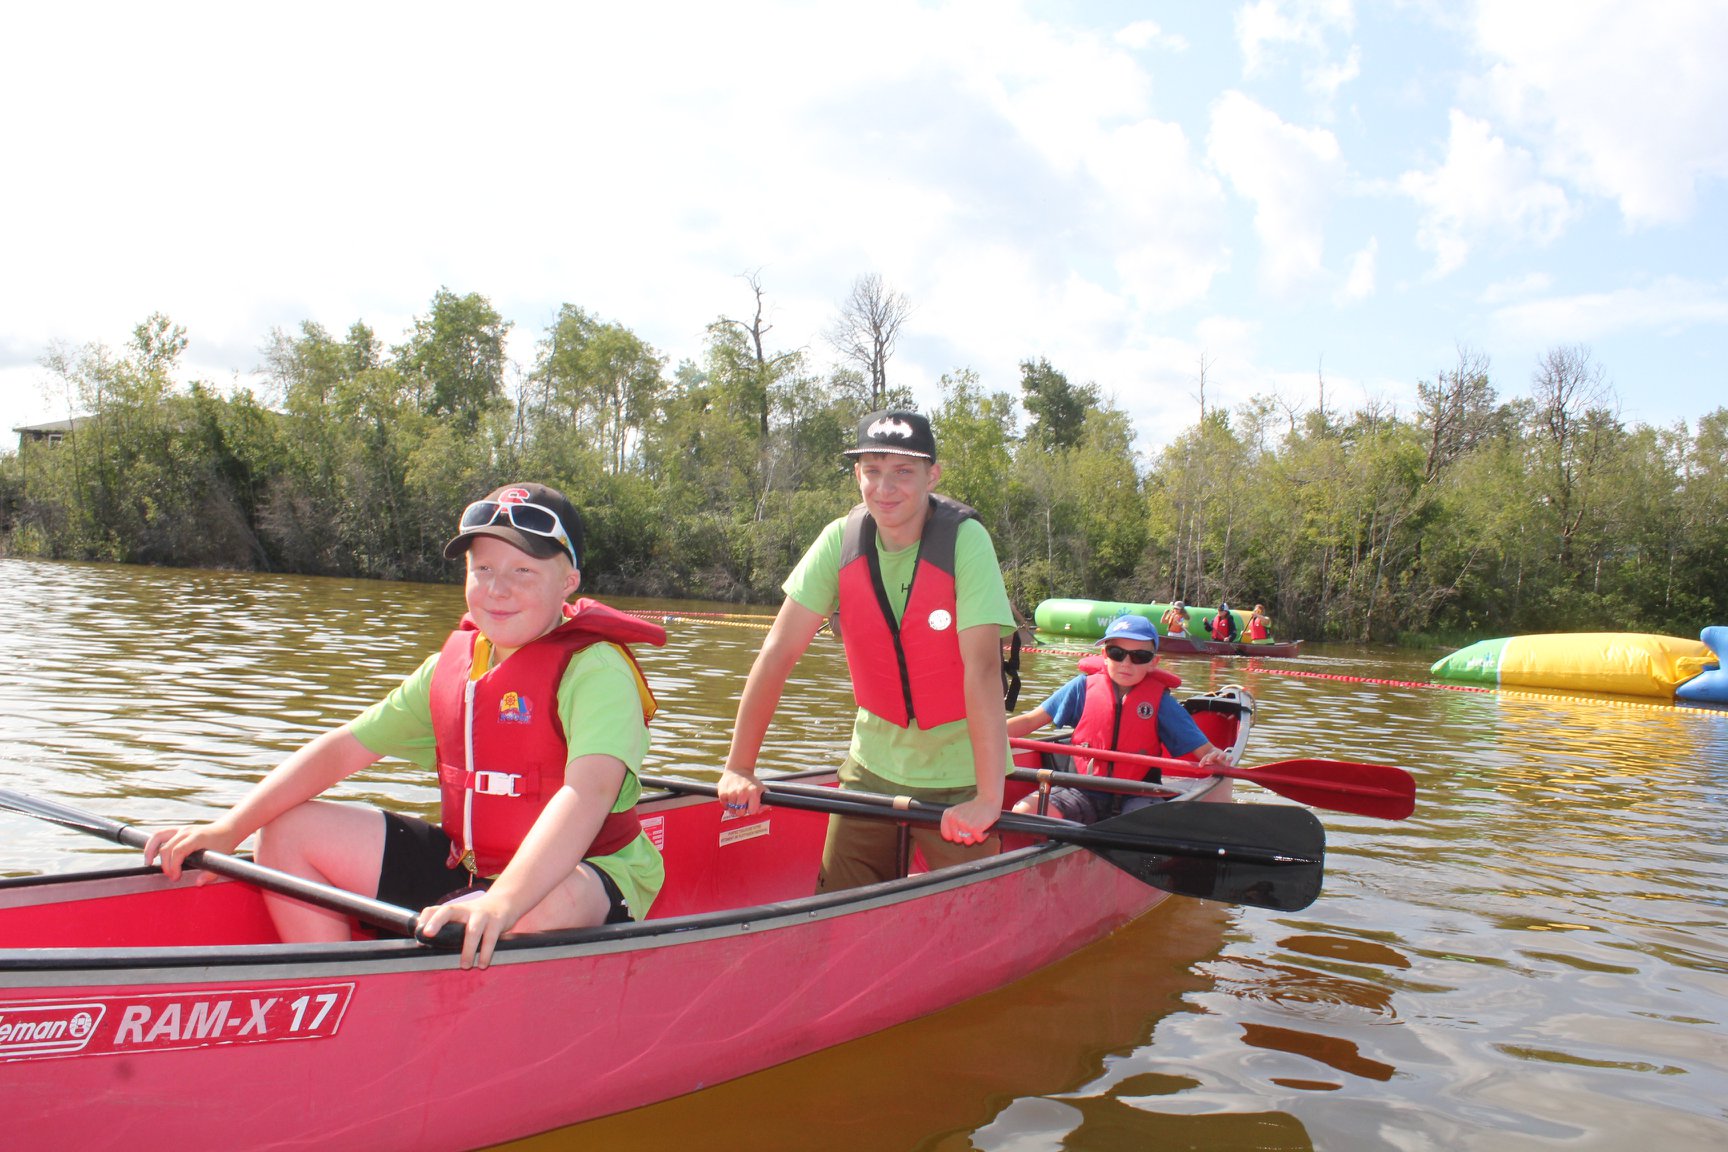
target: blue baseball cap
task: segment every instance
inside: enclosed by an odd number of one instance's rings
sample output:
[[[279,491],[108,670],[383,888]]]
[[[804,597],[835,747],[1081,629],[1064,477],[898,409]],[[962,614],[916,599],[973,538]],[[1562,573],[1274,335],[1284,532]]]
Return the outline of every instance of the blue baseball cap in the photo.
[[[1128,613],[1111,621],[1098,644],[1103,645],[1114,639],[1127,638],[1150,642],[1156,651],[1159,641],[1158,634],[1153,623],[1144,617]]]

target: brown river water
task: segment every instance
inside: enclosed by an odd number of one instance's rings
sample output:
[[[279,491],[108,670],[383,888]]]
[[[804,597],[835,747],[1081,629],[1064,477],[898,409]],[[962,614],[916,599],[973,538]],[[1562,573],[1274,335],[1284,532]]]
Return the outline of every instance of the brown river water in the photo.
[[[1417,813],[1401,824],[1324,811],[1329,856],[1324,894],[1306,911],[1281,913],[1172,899],[1106,941],[1004,989],[940,1014],[697,1094],[510,1145],[514,1149],[826,1149],[1014,1152],[1166,1149],[1725,1149],[1728,1134],[1728,712],[1576,697],[1447,690],[1426,682],[1431,653],[1313,645],[1289,661],[1165,657],[1188,691],[1244,683],[1261,705],[1245,764],[1314,757],[1399,764],[1418,780]],[[457,587],[0,560],[0,638],[9,666],[0,680],[0,783],[143,825],[198,819],[230,804],[284,753],[378,697],[436,646],[462,609]],[[723,606],[612,601],[667,618],[669,645],[642,655],[662,701],[651,768],[711,773],[723,756],[738,692],[767,621],[684,614],[737,612]],[[772,769],[832,764],[843,751],[851,705],[838,644],[822,638],[796,669],[763,760]],[[116,865],[128,850],[21,817],[0,814],[0,876]],[[382,765],[344,785],[343,796],[433,814],[436,790],[407,765]],[[1036,703],[1074,672],[1072,654],[1028,656],[1023,707]],[[1282,802],[1245,784],[1242,800]]]

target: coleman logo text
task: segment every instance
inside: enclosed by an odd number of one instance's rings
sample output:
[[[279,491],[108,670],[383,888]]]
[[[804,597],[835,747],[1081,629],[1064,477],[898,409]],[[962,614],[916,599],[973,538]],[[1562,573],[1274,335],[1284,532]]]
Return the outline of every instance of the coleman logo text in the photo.
[[[351,983],[256,989],[224,989],[190,993],[99,996],[76,1001],[0,1002],[0,1061],[39,1058],[106,1055],[222,1045],[327,1038],[336,1034],[354,988]]]

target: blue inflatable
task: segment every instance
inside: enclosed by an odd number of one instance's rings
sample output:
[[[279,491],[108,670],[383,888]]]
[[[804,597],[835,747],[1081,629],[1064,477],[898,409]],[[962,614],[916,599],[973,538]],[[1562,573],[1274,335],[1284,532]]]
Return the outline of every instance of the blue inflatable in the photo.
[[[1728,660],[1723,659],[1728,647],[1728,625],[1704,627],[1699,638],[1716,656],[1718,665],[1681,684],[1675,691],[1678,700],[1696,703],[1728,704]]]

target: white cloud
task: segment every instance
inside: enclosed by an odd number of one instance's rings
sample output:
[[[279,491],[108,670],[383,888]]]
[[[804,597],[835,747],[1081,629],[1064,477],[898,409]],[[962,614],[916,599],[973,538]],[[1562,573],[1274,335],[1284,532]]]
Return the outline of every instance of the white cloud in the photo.
[[[1255,203],[1254,228],[1262,243],[1261,279],[1271,293],[1287,295],[1323,273],[1325,208],[1333,188],[1344,176],[1338,141],[1329,131],[1295,126],[1247,96],[1235,91],[1226,93],[1213,107],[1207,155],[1239,194]]]
[[[1151,47],[1157,47],[1176,52],[1186,51],[1189,47],[1188,39],[1178,34],[1167,33],[1156,21],[1142,20],[1131,23],[1119,30],[1114,37],[1115,42],[1127,48],[1141,50]]]
[[[1423,211],[1417,234],[1418,245],[1435,255],[1434,275],[1443,276],[1464,265],[1472,245],[1488,235],[1546,243],[1558,237],[1572,213],[1564,190],[1540,178],[1532,155],[1495,135],[1490,125],[1454,109],[1451,113],[1447,157],[1438,168],[1405,172],[1397,184]]]
[[[1244,58],[1244,76],[1253,77],[1266,67],[1272,52],[1288,45],[1312,51],[1322,51],[1326,34],[1335,29],[1348,33],[1354,24],[1352,0],[1255,0],[1238,10],[1234,18],[1238,45]]]
[[[1546,170],[1592,193],[1613,198],[1632,225],[1673,224],[1691,218],[1699,184],[1728,178],[1728,71],[1721,63],[1728,40],[1728,6],[1717,0],[1665,0],[1657,5],[1635,5],[1602,0],[1525,0],[1519,3],[1484,3],[1478,10],[1475,31],[1479,50],[1493,63],[1483,85],[1483,97],[1538,153]]]
[[[1546,292],[1553,284],[1553,275],[1542,272],[1534,272],[1489,285],[1479,297],[1484,304],[1498,305]]]
[[[1223,239],[1225,208],[1223,189],[1215,176],[1199,167],[1185,132],[1177,124],[1147,120],[1114,131],[1089,153],[1089,166],[1102,194],[1106,217],[1091,223],[1100,247],[1115,252],[1115,264],[1122,291],[1141,307],[1159,312],[1204,298],[1228,258]]]
[[[1312,92],[1328,101],[1335,97],[1341,88],[1359,77],[1361,68],[1361,52],[1358,46],[1352,45],[1344,60],[1340,62],[1320,62],[1305,71],[1305,86]]]
[[[122,346],[134,323],[159,309],[190,331],[185,376],[223,382],[256,366],[270,328],[313,320],[338,333],[360,318],[393,344],[440,286],[485,295],[515,325],[509,349],[524,362],[563,301],[626,325],[673,359],[700,355],[707,322],[750,305],[740,273],[760,270],[779,348],[808,347],[813,372],[832,360],[821,335],[853,277],[875,270],[914,304],[893,371],[927,401],[941,372],[973,365],[991,386],[1016,391],[1018,359],[1045,354],[1065,373],[1117,392],[1137,415],[1142,442],[1162,443],[1192,419],[1200,356],[1209,358],[1208,401],[1228,407],[1272,387],[1316,387],[1306,348],[1341,350],[1327,390],[1336,399],[1345,369],[1364,379],[1418,378],[1429,366],[1401,363],[1438,330],[1478,324],[1491,309],[1538,324],[1548,291],[1622,285],[1601,262],[1603,212],[1571,214],[1586,195],[1620,195],[1629,220],[1658,219],[1664,195],[1696,196],[1719,174],[1728,97],[1704,53],[1724,40],[1708,9],[1678,1],[1633,36],[1592,3],[1577,9],[1604,48],[1573,36],[1557,17],[1537,36],[1504,4],[1479,16],[1478,59],[1462,58],[1450,8],[1411,0],[1366,14],[1360,51],[1351,4],[1242,0],[1233,21],[1176,6],[1131,23],[1086,9],[983,0],[882,0],[867,11],[781,0],[624,6],[517,2],[484,12],[443,0],[359,5],[303,0],[290,20],[269,6],[73,2],[11,11],[0,52],[0,151],[10,161],[0,212],[10,222],[0,283],[0,424],[29,418],[47,340]],[[1693,324],[1685,340],[1653,340],[1640,362],[1709,357],[1717,244],[1702,225],[1652,243],[1613,237],[1649,297],[1665,273],[1696,289],[1657,298]],[[1499,244],[1503,282],[1473,295],[1420,281],[1396,220],[1414,202],[1435,267],[1454,268],[1479,245]],[[1442,119],[1428,93],[1486,59],[1495,71],[1457,94],[1449,146],[1407,136]],[[1409,147],[1432,149],[1397,197],[1355,198],[1354,175],[1410,170]],[[1573,294],[1571,315],[1658,307],[1633,293],[1599,305]],[[1354,339],[1370,297],[1389,352]],[[1331,134],[1328,105],[1341,97],[1365,112]],[[1237,52],[1258,78],[1229,93]],[[1386,134],[1371,111],[1397,106],[1398,132]],[[1637,113],[1593,102],[1591,85]],[[1424,36],[1389,46],[1384,29]]]
[[[1350,303],[1365,300],[1373,295],[1376,287],[1376,276],[1378,245],[1377,239],[1371,237],[1369,242],[1351,258],[1347,275],[1337,297],[1341,303]]]
[[[1506,331],[1533,345],[1592,341],[1632,330],[1671,336],[1695,325],[1728,325],[1728,284],[1699,282],[1671,276],[1643,285],[1604,292],[1574,294],[1510,304],[1495,311],[1495,319]]]

